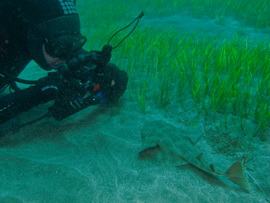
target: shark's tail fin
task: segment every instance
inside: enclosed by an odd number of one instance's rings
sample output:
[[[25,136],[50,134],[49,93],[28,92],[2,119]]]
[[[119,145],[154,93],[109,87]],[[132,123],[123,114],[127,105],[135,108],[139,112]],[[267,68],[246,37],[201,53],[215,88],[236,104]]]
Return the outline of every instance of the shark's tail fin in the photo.
[[[230,179],[229,180],[236,184],[243,189],[247,191],[249,190],[249,185],[247,179],[245,175],[245,170],[244,161],[242,160],[238,161],[236,161],[236,162],[232,164],[226,172],[226,176]]]

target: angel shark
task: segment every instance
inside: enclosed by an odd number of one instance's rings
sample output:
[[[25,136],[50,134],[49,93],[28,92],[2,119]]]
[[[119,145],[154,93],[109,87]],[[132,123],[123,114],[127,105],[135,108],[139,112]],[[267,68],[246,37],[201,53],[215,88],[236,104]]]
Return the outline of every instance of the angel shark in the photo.
[[[223,156],[217,154],[202,138],[201,140],[202,134],[194,140],[191,135],[193,132],[183,126],[176,125],[164,122],[165,121],[149,121],[151,122],[146,122],[142,129],[141,133],[143,149],[139,154],[139,159],[152,159],[156,154],[161,154],[165,157],[173,157],[175,162],[180,161],[184,162],[222,181],[227,183],[227,181],[233,183],[245,191],[249,191],[249,186],[245,172],[245,159],[239,160],[234,162],[230,161]],[[197,132],[201,131],[197,128]]]

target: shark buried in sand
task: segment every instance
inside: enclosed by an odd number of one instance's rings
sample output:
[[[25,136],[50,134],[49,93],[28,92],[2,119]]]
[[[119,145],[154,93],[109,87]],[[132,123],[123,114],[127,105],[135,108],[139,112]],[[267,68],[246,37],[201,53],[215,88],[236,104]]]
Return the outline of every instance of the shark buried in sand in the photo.
[[[191,165],[192,167],[220,180],[227,184],[232,184],[246,191],[249,191],[249,185],[245,173],[245,169],[244,165],[245,159],[234,162],[228,160],[224,157],[216,154],[213,150],[204,140],[199,138],[194,142],[190,136],[191,134],[187,128],[182,127],[177,127],[172,124],[167,123],[163,121],[149,121],[151,122],[146,122],[141,132],[143,147],[145,148],[139,154],[139,158],[144,160],[147,159],[151,159],[157,156],[165,158],[173,158],[173,162],[177,164],[180,160],[182,165],[185,163]]]

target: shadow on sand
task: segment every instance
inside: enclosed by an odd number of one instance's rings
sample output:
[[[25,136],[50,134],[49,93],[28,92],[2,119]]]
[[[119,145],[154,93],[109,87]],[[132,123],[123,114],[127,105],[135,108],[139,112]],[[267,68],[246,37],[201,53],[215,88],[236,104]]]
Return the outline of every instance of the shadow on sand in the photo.
[[[22,119],[16,120],[12,120],[0,126],[0,147],[17,147],[15,146],[33,142],[36,140],[50,140],[50,141],[54,140],[63,139],[63,136],[68,132],[93,125],[97,122],[97,120],[103,115],[108,116],[113,116],[115,112],[119,110],[118,105],[112,107],[106,107],[98,106],[92,109],[89,113],[85,113],[81,116],[77,116],[74,118],[69,118],[65,120],[61,121],[56,121],[52,118],[46,118],[34,124],[28,126],[24,126],[23,128],[17,127],[26,122],[21,122]]]

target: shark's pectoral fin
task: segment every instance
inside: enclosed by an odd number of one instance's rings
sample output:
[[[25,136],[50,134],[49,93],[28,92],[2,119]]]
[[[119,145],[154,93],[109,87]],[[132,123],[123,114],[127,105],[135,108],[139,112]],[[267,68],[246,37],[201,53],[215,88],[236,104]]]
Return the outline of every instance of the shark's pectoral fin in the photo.
[[[245,169],[245,168],[242,161],[238,161],[234,163],[233,163],[226,172],[226,176],[234,183],[236,184],[243,189],[247,191],[249,190],[249,185],[246,177],[244,173]]]

